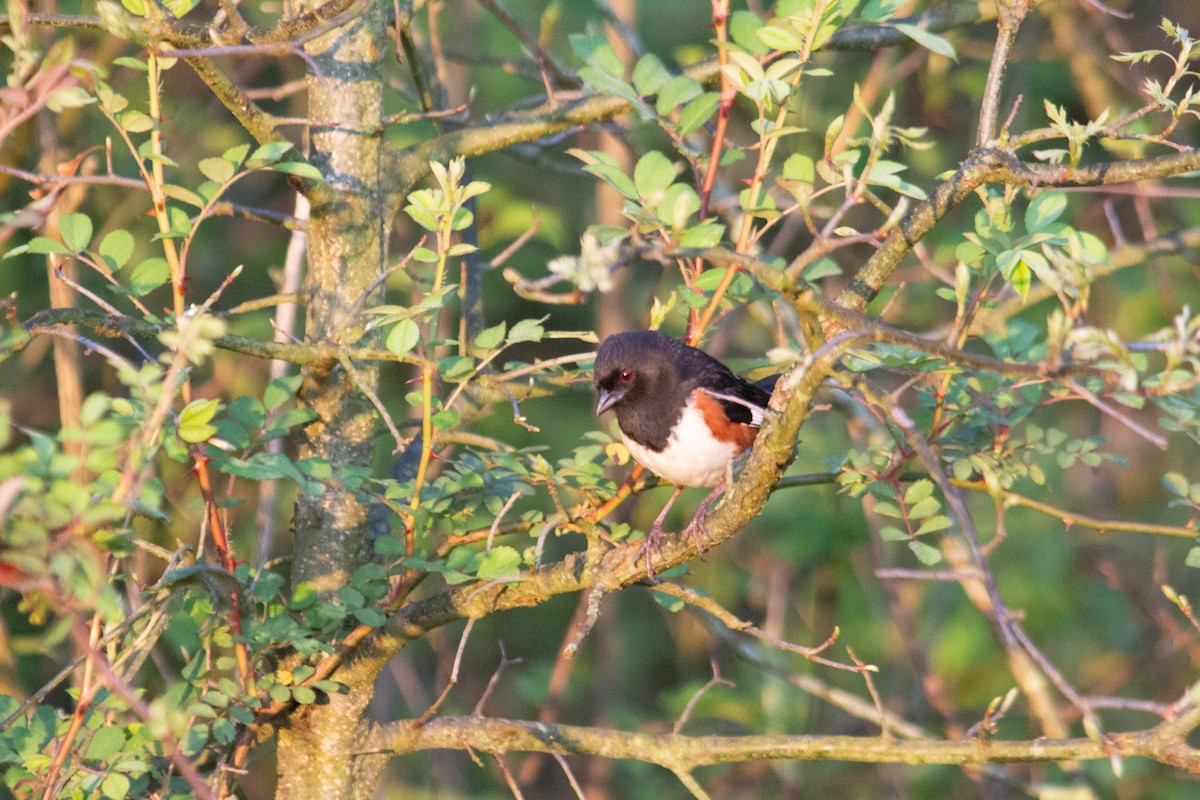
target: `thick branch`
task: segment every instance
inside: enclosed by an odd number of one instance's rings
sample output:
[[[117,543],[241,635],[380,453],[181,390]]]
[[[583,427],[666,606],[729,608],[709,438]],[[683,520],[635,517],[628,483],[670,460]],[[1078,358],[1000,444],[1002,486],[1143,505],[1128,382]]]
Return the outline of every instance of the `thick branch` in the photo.
[[[23,324],[29,334],[48,333],[58,326],[75,324],[82,325],[106,337],[116,338],[127,336],[154,338],[164,331],[173,328],[168,324],[155,324],[135,317],[114,315],[87,309],[71,308],[53,308],[40,311]],[[342,357],[356,358],[355,352],[347,353],[344,348],[329,343],[294,344],[257,340],[227,333],[213,341],[216,346],[222,349],[258,357],[308,366],[334,365]],[[386,352],[371,351],[372,356],[385,356]],[[388,360],[383,357],[371,360]]]
[[[1180,767],[1194,774],[1200,772],[1200,755],[1181,741],[1164,742],[1155,730],[1115,735],[1103,742],[1085,738],[1006,741],[979,737],[956,741],[846,736],[691,736],[635,733],[578,726],[475,717],[437,718],[416,729],[408,720],[378,726],[367,738],[363,748],[370,753],[387,752],[401,754],[430,749],[467,749],[498,754],[517,751],[592,755],[653,763],[678,772],[710,765],[755,760],[780,759],[908,764],[939,764],[1028,763],[1109,759],[1112,755],[1141,756]]]
[[[1003,81],[1003,76],[1007,66],[1012,47],[1015,42],[1020,25],[1029,9],[1028,0],[996,0],[995,5],[999,11],[997,41],[993,53],[985,86],[979,121],[976,144],[980,147],[988,145],[994,138]]]
[[[127,14],[123,20],[146,39],[166,43],[178,49],[198,49],[206,46],[219,47],[229,42],[214,43],[214,38],[232,31],[225,29],[214,30],[207,26],[178,23],[164,16],[149,20]],[[285,43],[303,36],[349,8],[356,0],[328,0],[324,4],[295,16],[281,20],[274,28],[265,31],[251,29],[235,32],[244,35],[245,40],[255,44]],[[33,12],[28,15],[30,24],[62,28],[107,30],[103,18],[96,16]],[[7,18],[2,18],[0,24],[7,24]]]

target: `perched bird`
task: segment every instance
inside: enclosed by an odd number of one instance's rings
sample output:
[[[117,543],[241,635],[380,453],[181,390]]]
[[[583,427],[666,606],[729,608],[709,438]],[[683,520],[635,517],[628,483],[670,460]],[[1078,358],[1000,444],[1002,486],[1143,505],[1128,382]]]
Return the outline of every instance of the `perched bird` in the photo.
[[[639,331],[611,335],[602,342],[594,362],[594,382],[597,394],[596,414],[613,409],[624,442],[637,462],[677,487],[653,524],[642,547],[650,573],[650,552],[658,550],[664,517],[684,487],[717,487],[701,504],[686,529],[694,536],[699,552],[704,552],[699,536],[709,506],[731,480],[734,462],[750,448],[762,423],[778,375],[753,383],[739,377],[721,362],[703,352],[657,331]]]

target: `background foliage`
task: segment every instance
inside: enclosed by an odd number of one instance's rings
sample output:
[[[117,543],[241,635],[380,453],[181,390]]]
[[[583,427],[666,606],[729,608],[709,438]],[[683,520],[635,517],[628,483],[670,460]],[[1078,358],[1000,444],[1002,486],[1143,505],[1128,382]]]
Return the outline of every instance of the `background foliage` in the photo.
[[[1198,593],[1197,358],[1196,48],[1194,3],[795,1],[768,3],[455,2],[378,4],[34,3],[12,0],[3,26],[8,81],[0,96],[4,324],[0,365],[0,767],[16,796],[305,796],[870,797],[1192,797],[1200,630],[1187,597]],[[651,326],[685,337],[753,374],[786,371],[771,420],[731,499],[712,519],[702,560],[689,536],[670,540],[654,561],[665,582],[651,587],[636,543],[669,491],[634,473],[607,420],[593,418],[589,362],[597,334]],[[681,528],[700,492],[688,493],[668,528]]]

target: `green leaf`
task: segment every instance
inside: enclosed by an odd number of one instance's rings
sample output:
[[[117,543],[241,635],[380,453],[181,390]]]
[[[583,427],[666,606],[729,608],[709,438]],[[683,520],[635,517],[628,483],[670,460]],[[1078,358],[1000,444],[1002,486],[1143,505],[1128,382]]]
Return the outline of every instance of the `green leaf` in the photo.
[[[909,548],[918,559],[926,566],[932,566],[938,564],[942,559],[942,554],[937,548],[924,542],[917,540],[913,540],[908,543]]]
[[[600,35],[574,34],[569,37],[570,46],[575,53],[584,63],[617,79],[623,78],[625,71],[625,66],[606,37]]]
[[[819,259],[806,269],[802,277],[807,281],[814,281],[826,277],[841,275],[842,271],[839,265],[832,258],[824,257]]]
[[[235,165],[225,158],[217,157],[212,157],[201,160],[198,165],[200,172],[209,179],[219,184],[223,184],[233,177],[236,171]]]
[[[134,248],[134,240],[132,235],[124,229],[116,229],[105,235],[99,246],[99,253],[113,271],[124,266],[132,255]]]
[[[868,0],[859,13],[860,18],[864,21],[869,22],[880,22],[893,17],[898,8],[902,4],[902,0]]]
[[[141,112],[134,110],[128,110],[118,116],[118,122],[122,129],[131,133],[139,133],[153,130],[154,126],[154,122],[152,118]]]
[[[704,249],[717,246],[720,242],[725,231],[725,226],[719,223],[707,222],[690,227],[685,231],[680,239],[679,246],[686,249]]]
[[[298,374],[275,379],[266,387],[263,393],[263,406],[269,410],[274,410],[295,397],[299,389],[302,378]]]
[[[672,76],[657,56],[651,52],[640,58],[634,68],[632,76],[633,85],[641,96],[654,95]]]
[[[488,351],[495,349],[503,342],[506,330],[506,323],[502,322],[497,325],[488,328],[478,334],[475,340],[474,345],[477,350]]]
[[[715,290],[724,278],[725,274],[728,272],[728,268],[713,268],[704,271],[696,279],[693,284],[693,288],[699,291],[708,292]]]
[[[952,44],[943,37],[911,24],[895,23],[894,27],[920,45],[934,53],[944,56],[957,62],[957,54]]]
[[[517,550],[508,546],[501,545],[495,547],[489,552],[484,555],[477,572],[477,577],[483,580],[498,580],[515,577],[520,574],[521,563],[521,557]]]
[[[574,149],[568,152],[585,163],[584,171],[599,177],[625,197],[632,200],[637,200],[637,193],[632,181],[625,173],[614,157],[601,151],[586,151]]]
[[[93,225],[89,217],[81,213],[71,213],[60,216],[59,228],[64,244],[73,252],[79,252],[87,249],[93,235]]]
[[[1024,257],[1024,252],[1017,250],[1009,250],[1000,254],[996,260],[997,267],[1001,273],[1009,282],[1024,302],[1032,282],[1032,272]]]
[[[324,181],[324,175],[314,166],[305,162],[280,162],[270,168],[275,171],[309,179],[314,180]]]
[[[935,487],[933,481],[928,479],[922,479],[914,482],[908,487],[904,494],[904,501],[909,504],[917,503],[926,498],[931,496]]]
[[[941,504],[937,498],[931,497],[926,497],[909,508],[909,516],[913,519],[922,519],[931,515],[940,510]]]
[[[873,511],[877,514],[900,520],[903,516],[899,508],[892,502],[881,500],[877,500]]]
[[[253,593],[255,597],[264,602],[272,601],[278,593],[282,590],[286,579],[281,575],[271,572],[262,572],[257,577],[253,585]]]
[[[1058,219],[1066,211],[1067,199],[1065,193],[1059,192],[1043,192],[1032,200],[1026,210],[1025,217],[1025,225],[1027,230],[1032,233],[1044,231],[1047,227]]]
[[[813,183],[815,179],[815,169],[813,160],[806,155],[797,153],[788,157],[783,166],[782,174],[784,179],[808,183]]]
[[[523,319],[514,324],[509,332],[507,341],[511,344],[521,342],[540,342],[546,333],[541,323],[545,320]]]
[[[656,590],[652,592],[652,599],[669,612],[676,613],[680,611],[686,606],[686,602],[681,598]]]
[[[177,18],[181,18],[198,5],[199,0],[163,0],[163,5]]]
[[[50,111],[57,113],[70,108],[78,108],[96,102],[96,98],[90,95],[82,86],[66,86],[54,90],[47,96],[45,105]]]
[[[464,242],[460,242],[450,246],[446,252],[448,257],[458,257],[472,253],[477,252],[478,248],[471,244]],[[456,225],[455,230],[459,229]]]
[[[304,705],[314,703],[317,698],[316,692],[311,688],[307,686],[296,686],[291,691],[292,698],[299,704]]]
[[[206,441],[217,432],[216,426],[209,424],[221,406],[220,402],[215,398],[205,400],[196,400],[190,403],[179,415],[178,433],[181,439],[190,443],[198,443]]]
[[[143,72],[148,72],[148,66],[144,61],[134,58],[126,56],[122,56],[113,60],[113,64],[137,70]]]
[[[316,588],[312,583],[304,582],[296,586],[293,591],[292,598],[289,604],[290,610],[297,611],[303,610],[310,607],[316,602],[318,595]]]
[[[445,380],[454,381],[463,379],[474,374],[475,368],[474,360],[470,357],[454,355],[446,357],[438,360],[438,371]]]
[[[703,93],[703,88],[699,82],[687,76],[674,76],[659,90],[656,102],[656,107],[659,114],[665,116],[671,113],[676,107],[697,97]]]
[[[21,252],[27,252],[35,254],[59,254],[63,255],[70,254],[72,251],[59,241],[41,236],[33,238],[24,249],[16,248],[8,254],[15,255]]]
[[[599,93],[620,98],[634,104],[640,104],[640,99],[632,86],[607,71],[588,66],[580,69],[577,74],[584,83]]]
[[[1188,552],[1185,557],[1185,566],[1196,568],[1200,568],[1200,546],[1193,546]]]
[[[1166,490],[1179,497],[1187,499],[1189,491],[1189,483],[1185,477],[1179,473],[1173,472],[1164,474],[1160,480],[1162,485]]]
[[[250,144],[245,144],[237,145],[230,148],[223,152],[221,157],[234,165],[235,169],[243,164],[250,149]]]
[[[129,277],[129,292],[135,296],[142,296],[164,284],[169,278],[169,268],[165,259],[158,257],[152,257],[143,261],[134,268]]]
[[[379,627],[383,625],[387,619],[385,615],[377,609],[372,607],[361,607],[353,610],[352,615],[359,623],[373,627]]]
[[[879,531],[880,537],[883,541],[907,541],[911,538],[907,532],[895,526],[882,526]]]
[[[204,747],[207,744],[209,736],[209,726],[206,724],[197,724],[188,729],[188,730],[180,742],[180,751],[189,757],[197,755]]]
[[[746,10],[740,10],[731,15],[729,21],[729,34],[734,43],[752,55],[757,56],[765,55],[770,49],[757,37],[757,31],[765,25],[763,21],[758,15]]]
[[[260,146],[253,153],[248,160],[248,164],[253,167],[260,167],[278,162],[283,156],[293,149],[292,143],[288,141],[273,141]]]
[[[639,159],[634,170],[634,185],[639,196],[643,198],[654,198],[672,184],[676,176],[675,166],[664,154],[658,151],[650,151]]]
[[[765,25],[754,32],[760,42],[772,50],[787,51],[798,51],[804,48],[804,43],[798,34],[791,30],[773,25]]]
[[[128,796],[131,786],[130,778],[118,772],[111,772],[105,776],[100,785],[100,790],[102,795],[110,800],[123,800]]]
[[[242,706],[235,705],[230,707],[228,712],[232,720],[244,725],[250,725],[254,720],[254,712],[252,709]]]
[[[384,346],[399,357],[404,357],[416,347],[420,338],[419,326],[411,319],[402,319],[394,325],[387,338]]]
[[[720,106],[720,97],[718,93],[712,92],[707,92],[693,99],[681,110],[676,127],[679,135],[686,136],[703,126]]]
[[[689,218],[699,210],[700,206],[699,196],[691,186],[683,183],[677,183],[668,187],[655,209],[656,215],[674,230],[682,229],[687,225]]]
[[[117,726],[106,726],[95,731],[88,746],[85,757],[87,761],[101,762],[109,760],[111,756],[121,751],[125,744],[125,731],[123,727]]]
[[[231,720],[224,718],[219,718],[212,723],[212,734],[214,739],[218,744],[227,745],[231,743],[237,736],[237,729]]]
[[[175,184],[164,184],[163,191],[166,196],[197,208],[202,208],[215,196],[215,192],[219,187],[211,181],[205,181],[194,191],[188,188]]]
[[[930,533],[947,529],[952,525],[951,521],[946,515],[936,515],[925,520],[915,533],[916,536],[921,536]]]
[[[299,483],[304,483],[304,476],[293,461],[282,453],[256,452],[245,460],[227,455],[220,458],[214,458],[214,463],[221,472],[253,480],[268,480],[286,478]]]

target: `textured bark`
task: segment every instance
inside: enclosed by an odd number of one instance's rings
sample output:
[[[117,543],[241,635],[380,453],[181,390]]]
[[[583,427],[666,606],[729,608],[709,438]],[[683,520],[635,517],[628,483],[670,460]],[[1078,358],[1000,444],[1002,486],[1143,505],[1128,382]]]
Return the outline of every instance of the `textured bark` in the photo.
[[[355,342],[360,324],[346,313],[383,269],[386,245],[380,164],[382,141],[382,8],[373,3],[352,23],[306,45],[318,69],[309,78],[309,117],[330,124],[313,128],[311,162],[325,174],[329,190],[315,190],[309,226],[308,271],[302,292],[306,309],[306,340],[311,343]],[[349,693],[331,696],[328,704],[308,706],[294,714],[280,731],[278,754],[280,776],[278,798],[347,798],[371,795],[383,760],[353,758],[372,688],[370,680],[351,685]],[[334,597],[366,555],[366,506],[357,502],[353,492],[330,487],[320,497],[299,497],[296,510],[293,582],[313,584],[322,598]],[[303,432],[299,456],[323,458],[332,465],[335,485],[344,468],[370,465],[375,418],[373,409],[350,375],[341,367],[325,369],[318,365],[305,368],[302,398],[318,415]],[[377,381],[377,366],[361,365],[357,378],[372,391]]]

